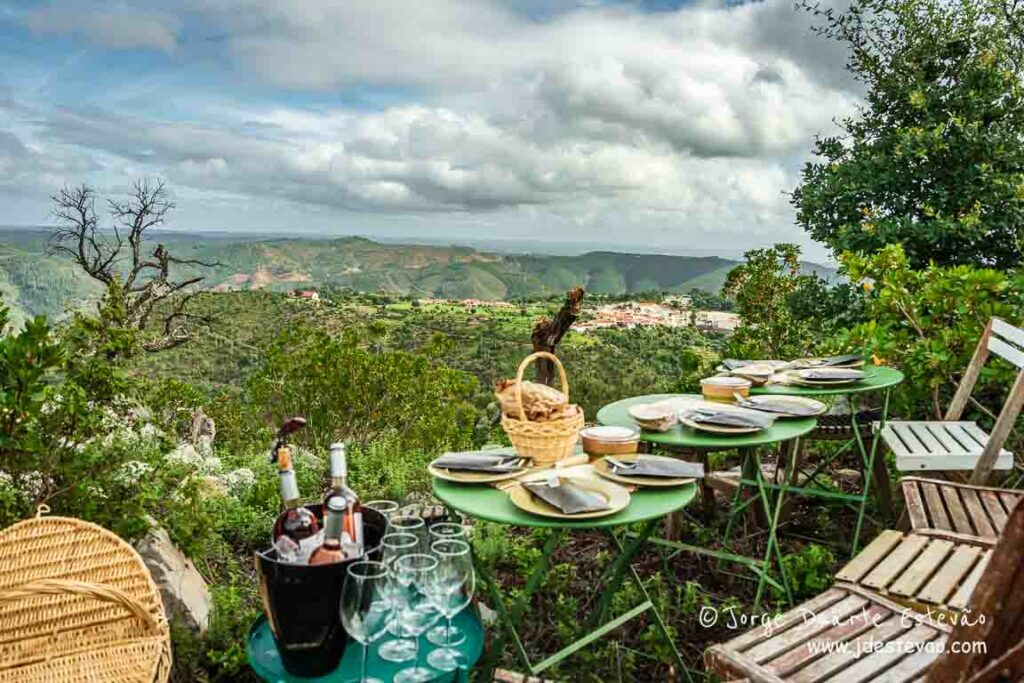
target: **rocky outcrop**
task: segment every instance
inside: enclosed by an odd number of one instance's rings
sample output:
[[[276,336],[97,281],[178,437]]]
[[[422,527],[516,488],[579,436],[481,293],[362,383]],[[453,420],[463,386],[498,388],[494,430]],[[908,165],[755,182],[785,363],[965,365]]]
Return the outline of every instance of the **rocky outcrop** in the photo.
[[[136,548],[150,572],[160,592],[169,619],[177,619],[191,629],[201,634],[206,631],[212,606],[212,598],[206,582],[195,567],[173,543],[164,529],[155,526],[148,535],[136,544]]]

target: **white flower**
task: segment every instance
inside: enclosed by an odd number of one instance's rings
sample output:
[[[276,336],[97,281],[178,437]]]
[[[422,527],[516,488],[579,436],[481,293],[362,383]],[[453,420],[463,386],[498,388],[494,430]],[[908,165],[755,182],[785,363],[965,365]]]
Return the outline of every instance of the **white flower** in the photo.
[[[147,463],[133,460],[124,462],[114,474],[113,477],[116,482],[123,485],[130,485],[138,482],[152,473],[154,468]]]
[[[238,468],[227,473],[221,477],[221,480],[227,488],[231,494],[236,496],[244,493],[256,484],[256,476],[252,470],[248,468]]]

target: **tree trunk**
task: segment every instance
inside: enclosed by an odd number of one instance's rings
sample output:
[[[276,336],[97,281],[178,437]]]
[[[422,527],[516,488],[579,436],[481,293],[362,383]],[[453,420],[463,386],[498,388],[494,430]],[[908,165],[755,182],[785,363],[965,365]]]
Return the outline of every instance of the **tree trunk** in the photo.
[[[565,301],[553,320],[543,316],[535,322],[531,336],[534,352],[543,351],[554,353],[557,345],[562,338],[579,316],[582,300],[585,293],[583,287],[576,287],[568,292]],[[555,375],[553,364],[548,359],[539,359],[536,365],[537,370],[536,381],[544,384],[551,385]]]

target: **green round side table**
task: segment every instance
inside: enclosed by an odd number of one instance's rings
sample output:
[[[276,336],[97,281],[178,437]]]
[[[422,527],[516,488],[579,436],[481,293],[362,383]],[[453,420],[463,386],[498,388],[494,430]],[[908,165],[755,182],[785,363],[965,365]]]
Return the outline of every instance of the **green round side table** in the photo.
[[[349,643],[337,668],[328,675],[314,678],[292,676],[284,668],[268,623],[265,616],[261,616],[251,627],[247,643],[247,653],[250,666],[261,679],[270,683],[344,683],[358,680],[361,663],[362,646],[353,641]],[[452,622],[467,634],[467,640],[455,649],[461,651],[470,669],[478,661],[483,650],[484,636],[482,624],[472,609],[462,610]],[[388,639],[384,638],[370,645],[368,660],[368,675],[390,683],[397,672],[412,663],[394,663],[381,659],[377,654],[377,648]],[[433,681],[440,683],[454,683],[468,680],[466,668],[448,673],[438,671]],[[423,666],[430,651],[438,648],[427,640],[425,635],[420,637],[420,644]]]

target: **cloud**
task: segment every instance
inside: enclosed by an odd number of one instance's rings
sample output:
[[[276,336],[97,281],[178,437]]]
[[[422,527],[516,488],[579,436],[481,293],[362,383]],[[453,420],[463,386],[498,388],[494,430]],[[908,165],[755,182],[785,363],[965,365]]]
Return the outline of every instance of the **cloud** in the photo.
[[[554,225],[583,234],[621,229],[641,240],[685,224],[768,241],[772,235],[793,238],[793,215],[785,197],[817,134],[834,131],[832,118],[853,112],[859,91],[842,70],[843,51],[808,32],[808,19],[786,0],[773,0],[732,7],[707,2],[649,14],[631,5],[584,7],[566,1],[540,17],[481,0],[377,0],[371,3],[282,3],[271,0],[193,0],[185,4],[151,4],[146,13],[98,3],[75,14],[54,3],[28,17],[36,32],[75,32],[107,47],[173,50],[185,62],[190,46],[213,35],[220,55],[258,97],[231,100],[212,90],[162,92],[184,115],[174,121],[154,113],[63,106],[32,117],[29,139],[38,158],[62,158],[47,170],[95,163],[108,183],[127,182],[131,175],[164,175],[178,188],[221,193],[258,206],[277,201],[329,212],[411,216],[476,216],[508,226]],[[314,92],[326,102],[337,89],[373,92],[390,88],[401,93],[398,103],[379,109],[303,104],[303,96]]]
[[[114,3],[61,2],[51,4],[30,12],[25,20],[28,27],[37,34],[70,34],[79,35],[101,46],[117,49],[151,49],[173,54],[177,43],[178,20],[167,13],[141,10]]]

